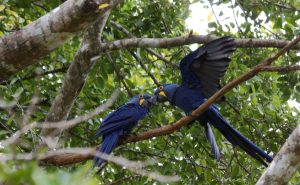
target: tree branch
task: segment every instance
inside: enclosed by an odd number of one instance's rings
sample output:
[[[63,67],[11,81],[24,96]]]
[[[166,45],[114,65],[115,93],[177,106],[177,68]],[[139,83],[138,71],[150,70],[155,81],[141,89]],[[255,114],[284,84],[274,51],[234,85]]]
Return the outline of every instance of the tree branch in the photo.
[[[211,35],[188,35],[186,36],[170,38],[157,39],[153,38],[133,38],[117,40],[112,42],[105,43],[101,43],[101,50],[117,50],[121,49],[140,48],[166,48],[179,46],[191,44],[198,43],[206,44],[213,40],[217,39],[218,37]],[[256,48],[265,47],[282,48],[290,42],[285,40],[269,39],[235,39],[235,47],[240,48]],[[291,49],[300,50],[300,44],[293,46],[294,47]]]
[[[21,80],[27,80],[38,77],[44,76],[50,74],[58,73],[62,72],[66,72],[69,67],[69,65],[65,65],[67,66],[63,66],[63,67],[52,70],[47,71],[39,73],[31,74],[33,75],[26,76],[20,79]]]
[[[99,55],[99,51],[96,49],[100,41],[100,36],[110,13],[110,10],[109,10],[101,16],[97,22],[86,30],[82,41],[79,49],[76,54],[76,55],[67,72],[63,85],[51,106],[50,110],[46,119],[46,122],[56,122],[67,118],[73,104],[76,98],[80,92],[85,82],[87,76],[90,71],[95,63],[96,60],[92,60],[92,58]],[[44,136],[49,136],[51,137],[59,135],[60,131],[56,129],[43,129],[41,133],[43,137]]]
[[[261,69],[261,72],[267,71],[265,72],[287,72],[296,71],[300,70],[300,65],[287,65],[285,66],[267,66],[261,67],[260,71]]]
[[[174,63],[173,63],[165,58],[165,57],[159,54],[152,49],[150,48],[145,48],[146,51],[151,54],[155,56],[159,59],[166,63],[167,65],[171,65],[174,68],[178,69],[178,65]],[[135,36],[131,34],[128,30],[121,25],[113,21],[110,21],[110,24],[113,24],[111,25],[124,33],[129,37],[131,38],[135,38]]]
[[[118,0],[69,0],[42,17],[21,29],[6,36],[0,38],[0,82],[6,79],[13,74],[29,65],[33,64],[41,57],[46,55],[73,37],[76,33],[85,28],[95,21],[100,16],[104,14],[110,8],[117,4]],[[107,2],[111,6],[100,10],[99,5]]]
[[[292,177],[295,172],[299,169],[300,165],[300,126],[299,124],[288,138],[283,146],[277,154],[265,172],[260,178],[257,182],[256,185],[279,185],[288,184],[289,181]]]

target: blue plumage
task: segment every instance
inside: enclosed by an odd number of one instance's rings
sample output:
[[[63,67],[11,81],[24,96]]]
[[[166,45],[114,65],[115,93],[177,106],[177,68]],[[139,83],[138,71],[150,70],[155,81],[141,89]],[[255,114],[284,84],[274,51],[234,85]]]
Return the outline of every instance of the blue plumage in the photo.
[[[182,81],[181,85],[171,84],[166,84],[158,88],[155,93],[155,96],[158,102],[169,101],[172,105],[177,106],[183,110],[186,114],[190,113],[206,101],[206,99],[213,95],[218,89],[220,87],[219,82],[224,75],[230,61],[229,57],[234,50],[234,41],[228,37],[223,37],[223,38],[215,40],[199,48],[182,59],[180,66]],[[209,141],[212,148],[212,152],[217,160],[221,159],[218,147],[216,143],[214,135],[210,125],[212,125],[220,131],[225,138],[235,146],[238,146],[251,156],[265,165],[267,165],[265,161],[271,162],[272,158],[261,149],[245,137],[228,123],[222,116],[214,105],[211,105],[197,120],[204,126],[207,138]]]
[[[143,95],[135,96],[126,103],[117,109],[106,116],[103,120],[97,131],[96,136],[98,137],[102,136],[102,143],[99,147],[99,152],[102,153],[110,154],[117,144],[120,137],[129,134],[131,130],[135,127],[139,120],[143,119],[148,113],[151,105],[151,96],[145,94]],[[104,160],[97,158],[99,157],[94,157],[94,164],[100,167]]]

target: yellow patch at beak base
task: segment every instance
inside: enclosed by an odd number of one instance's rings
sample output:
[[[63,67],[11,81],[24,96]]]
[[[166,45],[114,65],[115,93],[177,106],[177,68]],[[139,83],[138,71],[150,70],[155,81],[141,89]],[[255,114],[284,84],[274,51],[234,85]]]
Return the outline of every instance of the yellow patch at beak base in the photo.
[[[142,105],[145,100],[144,99],[140,99],[139,104]]]
[[[164,91],[160,91],[159,94],[160,95],[165,96],[163,97],[167,97]]]

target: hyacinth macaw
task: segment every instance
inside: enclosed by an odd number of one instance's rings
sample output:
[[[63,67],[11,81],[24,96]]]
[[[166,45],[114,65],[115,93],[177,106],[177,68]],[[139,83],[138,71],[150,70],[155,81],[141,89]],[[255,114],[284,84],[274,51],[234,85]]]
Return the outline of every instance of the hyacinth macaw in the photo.
[[[189,114],[203,103],[218,90],[220,86],[219,82],[223,77],[226,71],[230,61],[230,56],[234,50],[234,40],[229,37],[222,37],[222,38],[214,40],[192,52],[185,56],[180,62],[180,66],[182,81],[181,85],[173,84],[165,84],[156,89],[155,93],[155,101],[160,102],[169,101],[171,105],[179,107],[187,114]],[[226,139],[234,146],[238,146],[251,156],[267,167],[267,162],[271,162],[272,158],[261,149],[245,137],[225,120],[214,105],[212,105],[197,119],[204,127],[206,136],[209,141],[214,157],[218,160],[220,160],[220,153],[215,140],[214,134],[210,126],[210,124],[217,128]]]
[[[103,120],[97,131],[96,135],[97,137],[102,136],[102,142],[98,150],[101,153],[110,154],[117,144],[119,139],[120,138],[130,133],[131,130],[137,125],[138,121],[142,119],[149,113],[149,109],[152,103],[151,101],[152,99],[150,95],[146,94],[142,95],[137,95],[132,98],[126,103],[107,115]],[[103,160],[95,156],[94,159],[94,164],[100,167],[103,162]]]

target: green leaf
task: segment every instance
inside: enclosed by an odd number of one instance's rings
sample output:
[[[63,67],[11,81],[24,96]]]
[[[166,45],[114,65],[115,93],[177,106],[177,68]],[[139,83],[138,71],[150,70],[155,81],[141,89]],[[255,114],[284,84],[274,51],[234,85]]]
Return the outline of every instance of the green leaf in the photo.
[[[218,27],[216,22],[210,22],[209,24],[208,22],[208,27],[211,28],[217,28]]]
[[[100,4],[99,6],[99,10],[104,9],[110,6],[109,4],[105,3],[104,4]]]
[[[5,5],[1,4],[0,5],[0,12],[5,9]]]
[[[282,28],[282,19],[283,18],[279,17],[277,19],[276,17],[273,28],[275,29],[279,29]]]
[[[15,98],[17,98],[23,93],[24,89],[21,87],[19,87],[12,96]]]

